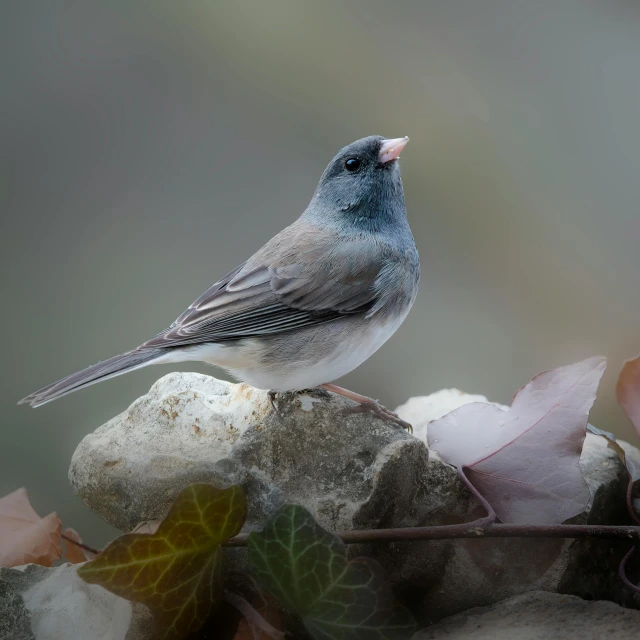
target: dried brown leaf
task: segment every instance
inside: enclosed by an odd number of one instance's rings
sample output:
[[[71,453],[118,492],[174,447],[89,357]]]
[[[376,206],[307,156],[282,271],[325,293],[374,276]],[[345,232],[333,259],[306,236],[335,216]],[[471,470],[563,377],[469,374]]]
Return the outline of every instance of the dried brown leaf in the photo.
[[[38,564],[49,567],[53,562],[61,557],[61,522],[56,514],[52,513],[43,518],[36,513],[30,504],[26,488],[21,488],[0,499],[0,566],[10,567],[30,563]]]
[[[634,426],[640,437],[640,355],[635,358],[626,361],[620,373],[616,388],[617,401],[623,408],[625,412]]]

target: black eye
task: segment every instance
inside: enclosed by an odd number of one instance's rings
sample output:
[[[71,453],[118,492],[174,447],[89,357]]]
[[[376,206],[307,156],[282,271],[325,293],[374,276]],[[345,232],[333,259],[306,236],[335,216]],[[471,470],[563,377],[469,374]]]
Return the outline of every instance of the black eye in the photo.
[[[353,172],[357,171],[360,167],[361,166],[361,162],[359,158],[350,158],[345,161],[345,167],[347,171]]]

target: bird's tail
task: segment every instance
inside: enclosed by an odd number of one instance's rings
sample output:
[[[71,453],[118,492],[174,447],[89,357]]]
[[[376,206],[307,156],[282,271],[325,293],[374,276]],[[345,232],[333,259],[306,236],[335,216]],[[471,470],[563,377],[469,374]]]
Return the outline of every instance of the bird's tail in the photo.
[[[148,365],[164,356],[167,349],[138,349],[127,352],[98,363],[42,388],[22,399],[18,404],[23,404],[27,403],[34,407],[40,406],[65,395],[99,382]]]

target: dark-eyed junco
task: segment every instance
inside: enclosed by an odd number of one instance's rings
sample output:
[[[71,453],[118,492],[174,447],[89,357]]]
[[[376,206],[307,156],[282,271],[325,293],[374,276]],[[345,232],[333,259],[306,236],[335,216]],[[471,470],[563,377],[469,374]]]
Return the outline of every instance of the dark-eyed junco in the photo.
[[[170,327],[136,349],[103,361],[32,393],[20,402],[38,406],[84,387],[151,364],[198,360],[221,366],[239,380],[273,393],[323,387],[357,401],[360,407],[388,417],[394,415],[372,399],[328,384],[353,370],[373,354],[401,325],[416,298],[419,278],[419,258],[407,219],[398,159],[409,138],[386,139],[370,135],[343,148],[328,165],[305,212],[295,222],[275,236],[255,254],[208,289]]]

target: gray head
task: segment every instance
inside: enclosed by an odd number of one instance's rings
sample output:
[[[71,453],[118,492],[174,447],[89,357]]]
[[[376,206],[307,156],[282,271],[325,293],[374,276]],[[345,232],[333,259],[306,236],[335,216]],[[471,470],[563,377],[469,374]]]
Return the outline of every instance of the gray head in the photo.
[[[314,217],[339,218],[367,228],[377,228],[386,223],[406,218],[403,191],[398,161],[399,154],[408,142],[409,138],[386,139],[381,136],[370,136],[356,141],[340,150],[327,167],[321,178],[307,212]]]

